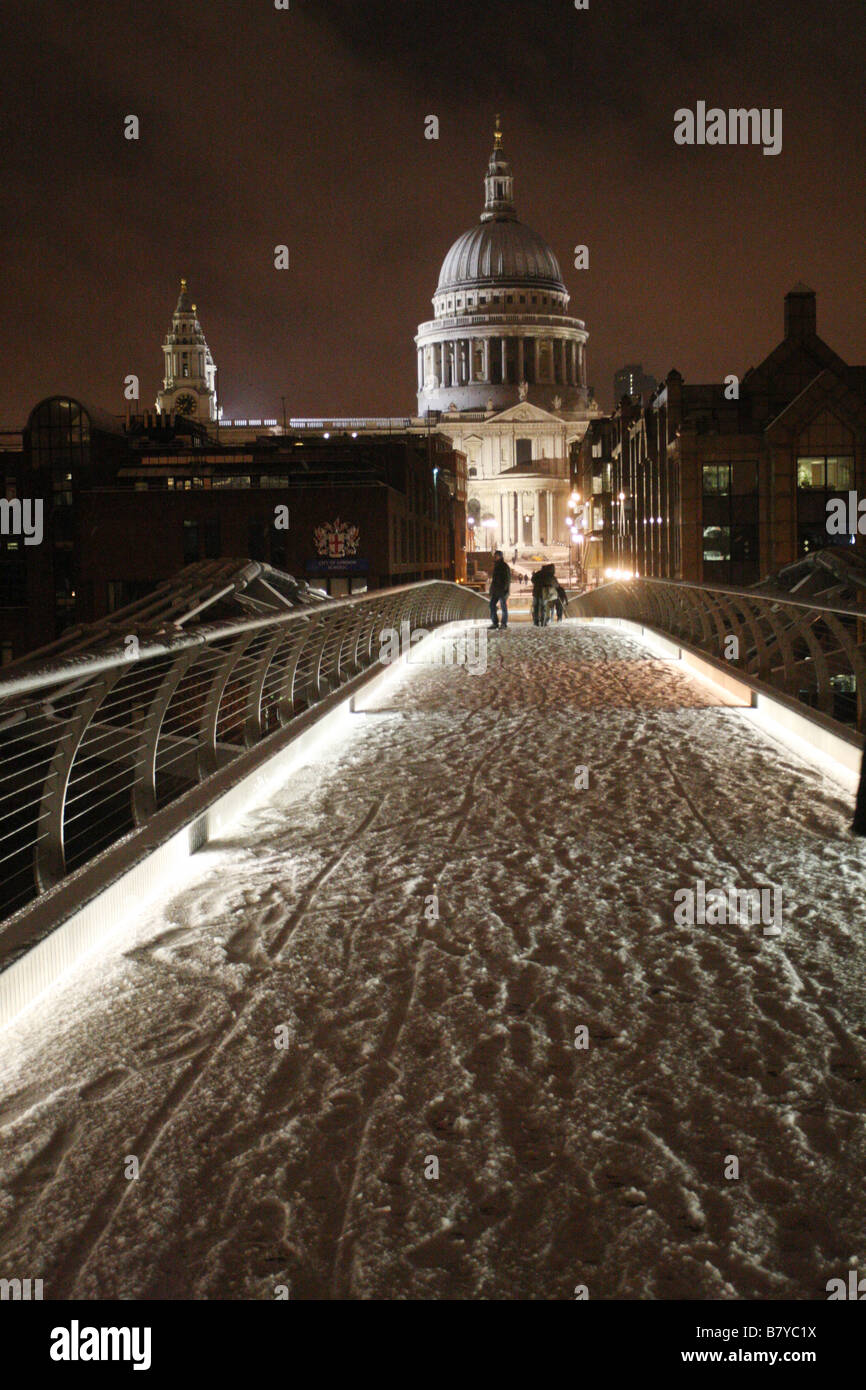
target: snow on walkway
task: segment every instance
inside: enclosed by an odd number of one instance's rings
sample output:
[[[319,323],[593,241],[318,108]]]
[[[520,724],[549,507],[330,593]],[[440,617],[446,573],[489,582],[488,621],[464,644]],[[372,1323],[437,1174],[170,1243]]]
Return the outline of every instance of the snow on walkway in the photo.
[[[486,674],[455,668],[412,667],[364,714],[331,761],[313,765],[194,864],[196,872],[0,1038],[0,1275],[45,1278],[45,1297],[272,1298],[280,1285],[294,1297],[569,1298],[584,1284],[591,1298],[824,1298],[826,1281],[866,1258],[864,845],[848,836],[851,799],[682,672],[618,633],[569,624],[544,630],[525,625],[491,637]],[[709,886],[780,886],[785,934],[767,939],[758,925],[677,926],[673,894],[701,879]],[[589,767],[589,789],[575,789],[575,766]],[[575,1048],[575,1030],[586,1026],[589,1047]]]

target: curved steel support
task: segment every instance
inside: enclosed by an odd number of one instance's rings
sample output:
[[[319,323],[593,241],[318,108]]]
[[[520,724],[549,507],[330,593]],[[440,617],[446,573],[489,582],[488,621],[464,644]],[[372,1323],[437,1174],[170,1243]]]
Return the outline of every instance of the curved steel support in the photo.
[[[59,883],[66,874],[65,829],[66,800],[73,765],[82,741],[95,714],[128,668],[118,667],[98,678],[87,688],[57,743],[44,780],[40,802],[39,822],[44,829],[34,848],[34,873],[38,891],[43,892]]]
[[[166,714],[177,690],[187,673],[196,663],[202,655],[201,649],[192,649],[180,655],[166,673],[150,703],[139,737],[135,759],[135,768],[131,799],[133,821],[139,827],[157,810],[157,757],[159,740]]]

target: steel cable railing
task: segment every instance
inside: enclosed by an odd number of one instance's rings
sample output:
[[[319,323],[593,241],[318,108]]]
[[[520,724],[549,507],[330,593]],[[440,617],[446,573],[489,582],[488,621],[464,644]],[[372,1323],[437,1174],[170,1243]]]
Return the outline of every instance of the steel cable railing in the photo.
[[[469,589],[444,581],[431,581],[262,618],[233,620],[150,643],[144,637],[135,658],[125,650],[100,651],[99,657],[60,661],[0,683],[0,916],[10,915],[195,786],[273,734],[378,660],[384,634],[408,622],[410,634],[451,622],[485,618],[487,602]]]
[[[860,694],[866,690],[866,611],[736,588],[695,584],[685,581],[643,578],[609,583],[570,600],[569,613],[574,616],[619,618],[642,624],[699,649],[845,726],[865,731],[866,711]]]

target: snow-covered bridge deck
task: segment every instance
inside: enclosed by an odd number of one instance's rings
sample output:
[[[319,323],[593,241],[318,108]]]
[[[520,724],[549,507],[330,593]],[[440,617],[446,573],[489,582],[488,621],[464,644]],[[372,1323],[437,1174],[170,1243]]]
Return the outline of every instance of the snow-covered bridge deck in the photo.
[[[864,849],[849,836],[850,797],[692,679],[617,632],[568,623],[542,631],[525,625],[490,638],[487,671],[410,666],[384,699],[369,700],[346,742],[193,862],[190,877],[3,1035],[0,1092],[0,1273],[44,1278],[46,1297],[272,1297],[280,1285],[294,1297],[569,1297],[583,1284],[591,1297],[825,1297],[825,1282],[866,1256]],[[710,886],[781,889],[784,933],[768,938],[759,925],[677,925],[675,893]]]

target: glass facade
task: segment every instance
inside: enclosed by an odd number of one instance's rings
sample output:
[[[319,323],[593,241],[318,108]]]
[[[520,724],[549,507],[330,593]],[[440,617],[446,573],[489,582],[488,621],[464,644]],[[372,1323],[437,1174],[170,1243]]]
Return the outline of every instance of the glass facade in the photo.
[[[748,586],[759,579],[758,466],[756,460],[738,460],[702,466],[702,552],[704,581],[715,581],[736,586]]]
[[[89,416],[79,403],[70,399],[54,398],[39,405],[30,417],[30,448],[32,468],[50,480],[55,501],[63,505],[71,505],[73,485],[91,465],[91,432]]]
[[[72,505],[74,490],[91,471],[91,419],[79,402],[67,398],[55,397],[42,402],[32,413],[29,421],[31,466],[41,488],[46,510],[50,515],[50,526],[46,525],[46,542],[51,544],[54,592],[55,630],[58,634],[75,620],[76,599],[72,550],[74,538]]]
[[[848,534],[830,534],[827,529],[827,504],[830,499],[840,497],[847,503],[847,494],[854,486],[854,460],[852,455],[826,454],[810,454],[797,457],[797,535],[798,555],[803,556],[829,546],[850,544],[851,539]]]

